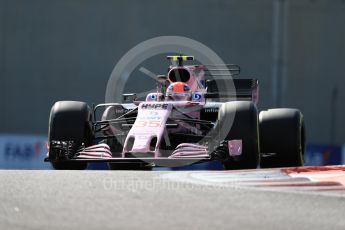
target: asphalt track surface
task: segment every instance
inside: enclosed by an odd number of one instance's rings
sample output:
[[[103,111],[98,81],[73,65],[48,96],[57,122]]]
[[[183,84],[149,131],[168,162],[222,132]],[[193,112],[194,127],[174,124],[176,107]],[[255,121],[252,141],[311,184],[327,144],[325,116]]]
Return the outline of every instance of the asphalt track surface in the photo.
[[[227,174],[227,172],[153,172],[131,171],[0,171],[0,230],[11,229],[340,229],[345,230],[345,197],[343,192],[337,193],[322,193],[296,190],[266,189],[259,189],[248,186],[242,186],[234,180],[229,181],[229,175],[237,178],[239,174]],[[260,178],[267,178],[262,173]]]

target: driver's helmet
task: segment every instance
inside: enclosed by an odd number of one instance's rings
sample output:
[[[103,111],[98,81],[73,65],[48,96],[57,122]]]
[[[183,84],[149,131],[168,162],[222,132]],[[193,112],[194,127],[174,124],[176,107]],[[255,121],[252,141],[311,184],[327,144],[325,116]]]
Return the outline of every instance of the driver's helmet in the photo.
[[[168,87],[166,91],[166,97],[168,100],[183,101],[187,101],[191,100],[191,90],[189,86],[185,83],[181,82],[174,82],[176,83],[171,83]]]

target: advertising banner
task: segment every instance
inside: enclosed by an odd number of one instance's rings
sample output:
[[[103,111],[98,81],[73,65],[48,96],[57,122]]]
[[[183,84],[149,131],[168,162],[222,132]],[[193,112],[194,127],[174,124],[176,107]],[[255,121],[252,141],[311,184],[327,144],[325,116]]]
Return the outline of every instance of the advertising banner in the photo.
[[[31,135],[0,135],[0,169],[49,169],[51,168],[50,164],[44,163],[44,159],[47,153],[46,142],[47,144],[47,136]]]
[[[342,145],[330,145],[312,144],[308,144],[306,148],[305,157],[305,164],[309,166],[313,166],[334,165],[339,165],[344,164],[343,149],[345,150]]]

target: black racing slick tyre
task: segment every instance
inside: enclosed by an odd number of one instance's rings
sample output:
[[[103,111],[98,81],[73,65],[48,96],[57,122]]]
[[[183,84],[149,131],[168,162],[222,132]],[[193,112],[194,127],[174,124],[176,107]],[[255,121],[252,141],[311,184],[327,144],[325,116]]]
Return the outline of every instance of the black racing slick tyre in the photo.
[[[135,170],[146,171],[150,171],[152,170],[152,166],[146,165],[148,164],[132,163],[108,163],[108,166],[110,170]]]
[[[115,137],[118,132],[122,132],[121,123],[113,123],[105,127],[104,126],[103,132],[105,136],[113,136],[113,138],[107,138],[105,143],[110,147],[111,151],[115,157],[117,156],[121,156],[121,153],[123,148],[123,144],[124,140],[120,140],[116,137]],[[110,120],[118,118],[120,115],[116,113],[116,110],[124,110],[122,106],[123,105],[117,104],[116,105],[108,106],[105,110],[102,116],[102,121]]]
[[[227,102],[223,104],[219,111],[218,122],[218,131],[220,136],[225,136],[224,142],[223,146],[218,147],[221,149],[227,154],[227,159],[223,163],[224,169],[252,169],[258,167],[260,160],[260,154],[258,124],[258,115],[256,106],[252,102],[244,101],[234,101],[232,102]],[[242,140],[242,154],[239,156],[230,156],[227,144],[227,140]]]
[[[51,110],[49,122],[48,140],[50,144],[52,140],[53,141],[74,141],[74,147],[73,151],[77,151],[77,150],[83,143],[85,147],[92,145],[92,137],[91,114],[91,110],[87,104],[83,102],[73,101],[59,101],[54,104]],[[49,158],[54,169],[63,170],[82,170],[87,168],[87,163],[83,162],[78,162],[66,161],[58,159],[58,157],[50,153]]]
[[[305,147],[305,127],[302,113],[296,109],[272,109],[260,112],[259,116],[260,134],[260,140],[262,156],[260,166],[263,168],[286,167],[303,166],[304,162],[303,160]]]

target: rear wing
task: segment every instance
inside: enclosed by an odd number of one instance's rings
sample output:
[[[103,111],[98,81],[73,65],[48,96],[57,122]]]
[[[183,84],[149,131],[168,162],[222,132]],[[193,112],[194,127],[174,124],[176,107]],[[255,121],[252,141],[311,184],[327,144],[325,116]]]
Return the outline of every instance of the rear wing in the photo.
[[[214,98],[232,100],[253,101],[256,105],[258,102],[259,84],[257,79],[233,79],[235,89],[231,92],[227,89],[225,89],[225,85],[230,85],[224,81],[230,81],[230,79],[213,79],[206,81],[207,92],[205,96],[207,98]]]
[[[240,66],[236,64],[215,64],[213,65],[205,65],[199,66],[197,67],[202,67],[205,73],[205,76],[209,76],[218,78],[222,78],[223,77],[224,79],[229,77],[230,76],[240,75],[241,70]]]

